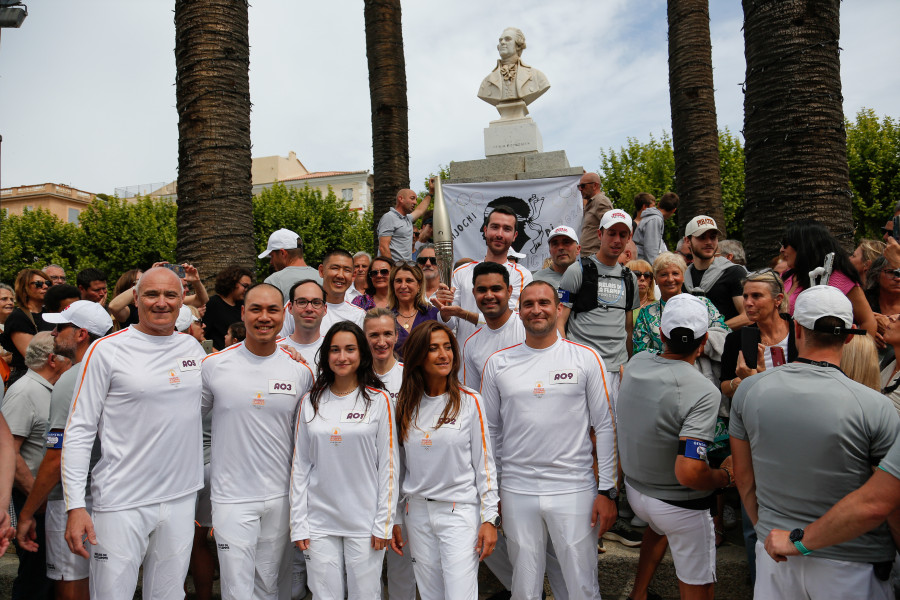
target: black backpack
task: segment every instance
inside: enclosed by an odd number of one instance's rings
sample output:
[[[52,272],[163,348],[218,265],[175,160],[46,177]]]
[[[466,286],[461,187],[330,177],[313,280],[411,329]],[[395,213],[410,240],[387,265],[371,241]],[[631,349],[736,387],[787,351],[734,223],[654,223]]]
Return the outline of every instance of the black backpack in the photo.
[[[599,275],[596,264],[591,259],[584,259],[582,263],[583,278],[581,288],[575,296],[571,310],[573,314],[589,311],[602,306],[606,308],[624,308],[615,306],[611,307],[599,304],[597,299]],[[624,310],[631,310],[634,298],[634,281],[628,268],[623,265],[621,277],[624,283],[626,295],[626,301]],[[605,276],[604,277],[618,278],[619,277]]]

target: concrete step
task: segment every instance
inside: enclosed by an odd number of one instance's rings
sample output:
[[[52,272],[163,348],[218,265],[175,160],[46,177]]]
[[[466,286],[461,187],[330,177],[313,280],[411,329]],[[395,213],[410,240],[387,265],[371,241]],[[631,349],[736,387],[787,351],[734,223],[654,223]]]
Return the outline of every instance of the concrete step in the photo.
[[[714,598],[725,600],[750,600],[753,590],[749,587],[746,557],[739,530],[726,533],[726,541],[717,551],[717,581]],[[606,552],[598,557],[600,591],[604,600],[625,600],[631,589],[638,562],[639,549],[626,547],[612,541],[604,540]],[[678,586],[671,555],[667,552],[651,584],[651,589],[667,600],[679,599]],[[12,547],[0,560],[0,598],[9,598],[18,567],[18,560]],[[483,600],[504,589],[488,569],[482,564],[479,573],[479,597]],[[193,586],[189,576],[187,584],[187,600],[193,600]],[[219,579],[214,582],[214,598],[220,599]],[[134,598],[141,599],[140,580]],[[545,580],[545,588],[548,598],[554,598]],[[312,600],[310,594],[306,600]]]

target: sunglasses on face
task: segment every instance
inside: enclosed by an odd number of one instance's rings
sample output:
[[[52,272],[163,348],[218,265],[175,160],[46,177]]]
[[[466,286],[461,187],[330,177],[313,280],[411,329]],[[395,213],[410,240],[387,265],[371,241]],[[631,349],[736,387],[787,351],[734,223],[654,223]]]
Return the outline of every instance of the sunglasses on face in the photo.
[[[432,257],[428,256],[430,257],[417,257],[416,261],[419,265],[423,265],[424,266],[425,264],[430,262],[432,265],[436,265],[436,257]]]
[[[633,271],[634,274],[639,278],[643,278],[652,279],[652,275],[653,276],[652,272],[645,272]]]
[[[39,289],[43,287],[50,287],[54,284],[53,283],[49,281],[34,281],[29,283],[31,284],[31,285]]]
[[[577,189],[582,190],[586,187],[590,185],[595,185],[594,183],[588,182],[590,183],[579,184],[577,185]]]
[[[900,269],[893,269],[889,270],[887,269],[882,272],[894,278],[895,279],[900,279]]]
[[[390,274],[390,269],[384,268],[382,269],[377,269],[369,270],[369,277],[373,277],[377,276],[386,277]]]

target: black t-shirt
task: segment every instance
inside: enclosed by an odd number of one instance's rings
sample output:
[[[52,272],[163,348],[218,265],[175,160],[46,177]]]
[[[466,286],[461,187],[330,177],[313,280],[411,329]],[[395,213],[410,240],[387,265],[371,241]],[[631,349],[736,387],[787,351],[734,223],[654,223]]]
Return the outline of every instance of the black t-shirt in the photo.
[[[16,306],[4,324],[4,330],[2,336],[0,336],[0,345],[12,353],[12,358],[11,367],[17,369],[25,369],[24,357],[18,350],[10,337],[14,333],[23,333],[34,335],[40,331],[49,331],[53,329],[55,325],[47,323],[43,320],[40,313],[31,313],[34,323],[22,309]]]
[[[743,292],[741,282],[747,276],[744,268],[738,265],[727,268],[706,296],[715,306],[727,322],[739,314],[734,302],[733,297],[742,296]],[[699,286],[706,271],[700,271],[695,268],[690,269],[693,287]]]
[[[219,296],[217,295],[210,298],[206,305],[206,310],[203,321],[206,326],[205,337],[213,342],[213,346],[218,350],[225,348],[224,337],[227,332],[228,328],[231,324],[241,320],[241,307],[242,303],[236,303],[235,307],[228,304]]]
[[[137,324],[139,323],[138,311],[134,303],[127,306],[129,312],[124,323],[121,323],[122,328]]]

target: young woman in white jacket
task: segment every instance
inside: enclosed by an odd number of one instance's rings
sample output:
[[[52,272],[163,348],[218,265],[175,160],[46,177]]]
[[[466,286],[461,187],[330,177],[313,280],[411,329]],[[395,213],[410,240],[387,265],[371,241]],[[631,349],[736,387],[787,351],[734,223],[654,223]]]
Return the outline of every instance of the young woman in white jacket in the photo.
[[[291,539],[305,554],[310,588],[317,600],[344,600],[344,579],[349,600],[382,598],[380,581],[385,549],[390,540],[398,492],[398,454],[393,409],[383,384],[374,372],[372,355],[361,329],[355,323],[344,321],[333,325],[323,339],[316,381],[310,392],[303,398],[298,419],[292,471],[291,506]]]

